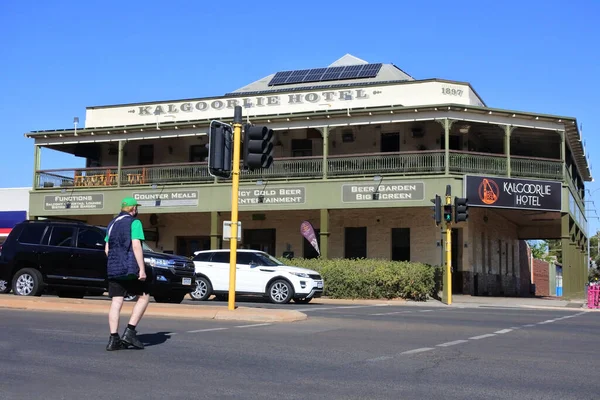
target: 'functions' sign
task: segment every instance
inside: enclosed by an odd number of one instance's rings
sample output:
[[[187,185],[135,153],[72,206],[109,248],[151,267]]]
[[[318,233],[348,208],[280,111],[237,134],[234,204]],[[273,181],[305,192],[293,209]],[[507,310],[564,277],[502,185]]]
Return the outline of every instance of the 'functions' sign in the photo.
[[[101,210],[104,206],[104,198],[103,194],[86,194],[84,195],[46,195],[44,198],[44,210],[48,211],[69,209],[74,210]]]
[[[527,209],[551,211],[560,211],[562,205],[561,201],[562,197],[562,186],[560,182],[552,181],[540,181],[505,178],[474,176],[466,176],[465,191],[469,206],[475,206],[520,209]]]
[[[239,191],[239,196],[238,205],[251,205],[264,203],[265,204],[275,205],[279,204],[283,205],[288,204],[303,204],[306,200],[305,187],[299,186],[295,186],[291,187],[284,187],[263,189],[245,188],[241,188]]]
[[[137,200],[140,205],[144,207],[175,207],[198,206],[199,202],[199,192],[196,190],[167,190],[163,191],[150,191],[133,193],[133,197]]]
[[[378,201],[418,201],[424,199],[424,183],[420,182],[395,182],[383,183],[380,184],[376,183],[354,184],[346,184],[342,186],[342,202],[357,202],[373,200],[374,196],[378,196]]]

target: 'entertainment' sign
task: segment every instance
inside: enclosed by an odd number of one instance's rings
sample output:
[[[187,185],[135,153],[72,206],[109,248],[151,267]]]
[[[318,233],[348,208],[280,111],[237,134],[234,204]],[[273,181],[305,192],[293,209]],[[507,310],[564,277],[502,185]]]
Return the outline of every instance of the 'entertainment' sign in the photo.
[[[539,181],[505,178],[474,176],[466,176],[465,191],[469,206],[493,207],[500,208],[525,209],[552,211],[560,211],[562,207],[562,186],[560,182],[550,181]]]

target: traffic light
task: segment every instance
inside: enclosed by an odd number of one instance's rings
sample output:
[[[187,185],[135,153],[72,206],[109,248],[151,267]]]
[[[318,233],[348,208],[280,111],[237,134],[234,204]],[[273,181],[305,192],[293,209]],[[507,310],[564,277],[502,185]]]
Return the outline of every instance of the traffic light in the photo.
[[[269,168],[273,162],[273,154],[274,146],[273,144],[274,134],[273,130],[265,126],[258,126],[246,125],[245,129],[244,150],[244,169],[251,170],[265,168]]]
[[[456,223],[463,222],[467,221],[468,217],[468,207],[467,203],[468,199],[466,198],[461,198],[455,197],[454,205],[455,209],[455,214],[454,218]]]
[[[230,125],[215,120],[211,121],[209,135],[209,154],[208,158],[209,174],[215,177],[229,178],[231,176],[232,166],[233,141],[232,134],[233,131]]]
[[[432,207],[433,212],[434,210],[433,216],[436,226],[440,224],[442,219],[441,198],[440,196],[436,194],[435,199],[431,199],[431,200],[434,205],[434,207]]]
[[[452,204],[445,204],[444,207],[444,218],[445,222],[449,223],[452,222]]]

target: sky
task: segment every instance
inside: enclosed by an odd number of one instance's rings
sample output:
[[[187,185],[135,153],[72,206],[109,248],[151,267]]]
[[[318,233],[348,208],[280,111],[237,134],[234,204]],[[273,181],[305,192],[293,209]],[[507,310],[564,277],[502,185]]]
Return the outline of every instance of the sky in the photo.
[[[283,70],[324,67],[348,53],[370,62],[393,63],[417,79],[437,78],[469,82],[490,107],[575,117],[580,125],[596,182],[585,184],[593,196],[587,196],[590,230],[595,233],[600,227],[595,209],[600,207],[600,116],[597,111],[600,88],[600,27],[596,18],[600,13],[600,1],[582,0],[575,2],[548,0],[512,1],[379,1],[375,2],[330,0],[293,2],[277,1],[120,1],[106,0],[25,2],[18,0],[1,0],[0,5],[0,32],[4,44],[0,49],[0,108],[2,115],[0,157],[0,187],[31,187],[33,162],[33,140],[24,138],[25,133],[35,130],[73,128],[73,117],[79,117],[83,126],[87,106],[219,96],[275,72]],[[45,149],[42,153],[42,169],[83,167],[83,160]]]

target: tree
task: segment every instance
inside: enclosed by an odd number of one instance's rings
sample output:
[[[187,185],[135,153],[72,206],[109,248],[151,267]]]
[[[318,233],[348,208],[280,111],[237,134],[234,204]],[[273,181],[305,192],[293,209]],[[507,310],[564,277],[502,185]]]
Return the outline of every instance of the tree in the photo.
[[[533,258],[549,262],[553,261],[552,254],[549,254],[549,247],[547,241],[541,240],[535,240],[531,241],[527,241],[531,249]]]
[[[554,256],[559,264],[562,264],[562,240],[558,239],[559,240],[553,239],[555,240],[548,240],[546,241],[548,246],[548,252],[550,256]]]
[[[528,241],[529,246],[530,246],[533,258],[543,260],[547,255],[547,245],[545,241]]]

